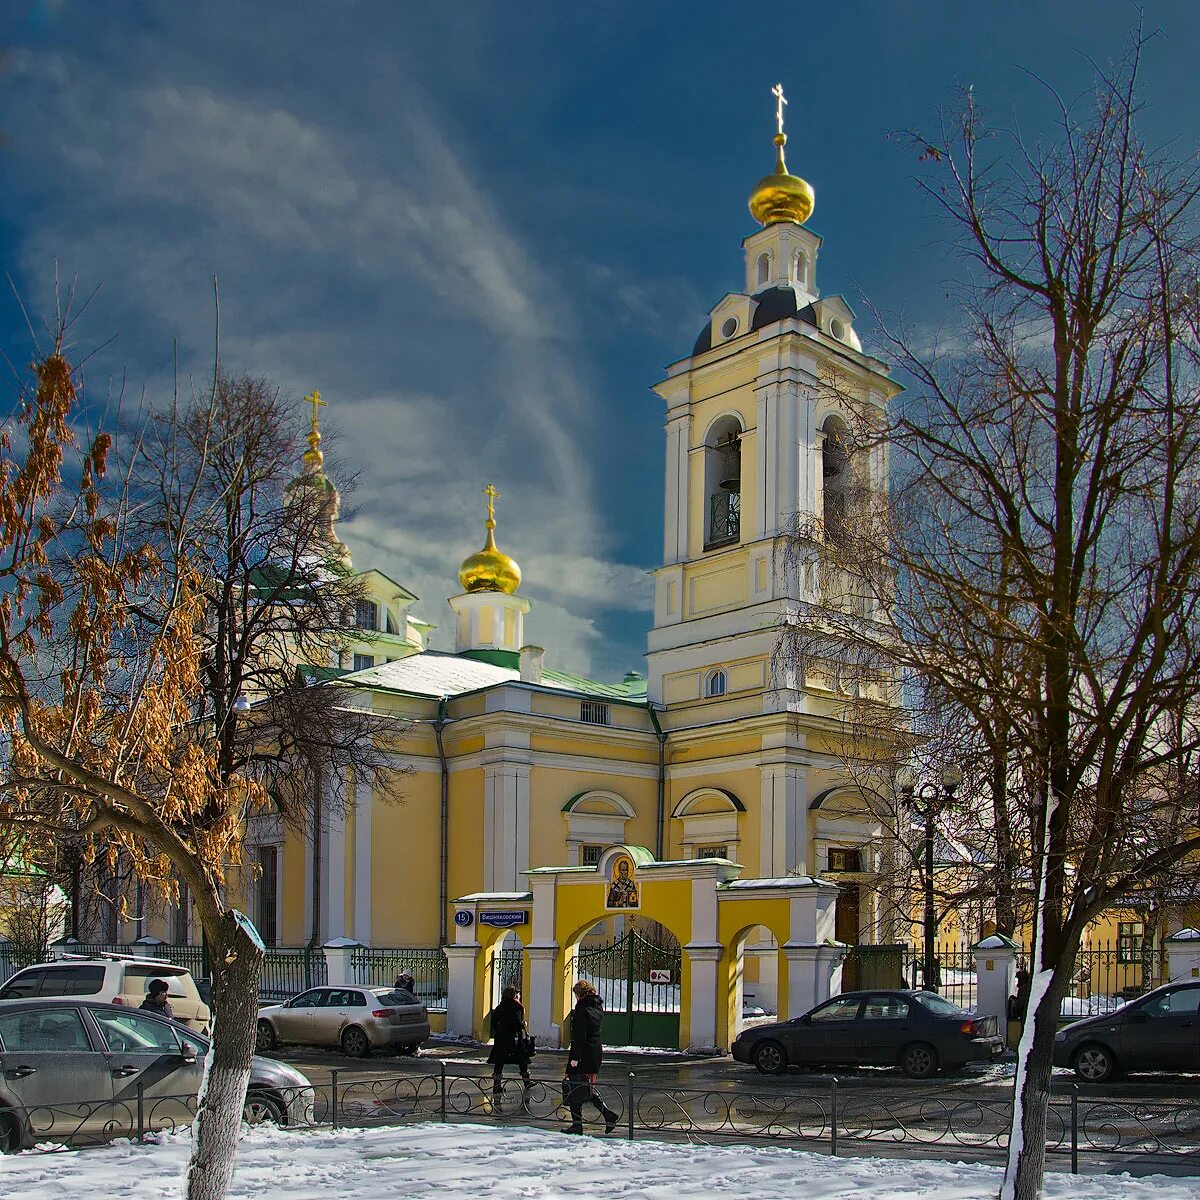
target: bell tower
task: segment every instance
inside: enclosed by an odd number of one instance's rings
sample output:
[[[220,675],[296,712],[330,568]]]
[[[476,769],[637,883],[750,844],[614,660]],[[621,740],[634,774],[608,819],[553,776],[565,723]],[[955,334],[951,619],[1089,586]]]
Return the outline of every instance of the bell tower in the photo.
[[[655,571],[654,625],[647,642],[649,698],[675,706],[714,704],[768,712],[806,706],[799,681],[774,678],[772,656],[784,614],[814,609],[818,602],[815,566],[797,566],[787,547],[799,521],[831,536],[826,505],[844,503],[847,489],[825,483],[848,470],[836,391],[849,389],[867,406],[880,410],[899,390],[884,363],[864,353],[854,326],[855,314],[839,295],[822,299],[815,278],[822,238],[805,226],[816,201],[810,184],[787,171],[783,87],[776,85],[776,169],[754,185],[748,207],[762,228],[744,239],[744,291],[727,293],[711,310],[690,354],[667,367],[667,378],[653,389],[667,403],[663,565]],[[852,464],[856,476],[871,488],[886,488],[886,455],[878,448]],[[836,374],[839,390],[827,385]]]

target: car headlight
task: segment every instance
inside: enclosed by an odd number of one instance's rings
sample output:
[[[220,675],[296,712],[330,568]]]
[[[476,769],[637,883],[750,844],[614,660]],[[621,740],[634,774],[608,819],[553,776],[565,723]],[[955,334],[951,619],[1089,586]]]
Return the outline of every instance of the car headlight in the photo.
[[[1056,1033],[1054,1040],[1057,1042],[1061,1042],[1066,1040],[1067,1035],[1065,1030]]]

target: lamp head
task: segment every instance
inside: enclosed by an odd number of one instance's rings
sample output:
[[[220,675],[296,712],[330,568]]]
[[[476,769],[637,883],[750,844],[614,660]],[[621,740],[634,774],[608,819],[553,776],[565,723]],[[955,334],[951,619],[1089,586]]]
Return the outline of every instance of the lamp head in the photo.
[[[963,777],[963,773],[960,767],[953,763],[944,765],[940,774],[940,779],[943,787],[947,793],[953,794],[961,784]]]
[[[896,787],[905,794],[910,795],[915,791],[917,784],[917,776],[915,770],[910,766],[902,766],[896,773],[895,780]]]

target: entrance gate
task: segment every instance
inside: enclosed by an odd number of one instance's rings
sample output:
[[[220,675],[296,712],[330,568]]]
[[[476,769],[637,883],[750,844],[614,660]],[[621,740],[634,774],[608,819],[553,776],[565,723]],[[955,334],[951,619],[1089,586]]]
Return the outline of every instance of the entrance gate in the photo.
[[[513,947],[504,946],[495,950],[492,962],[490,997],[490,1008],[499,1004],[505,987],[513,986],[520,990],[522,983],[523,951],[521,945]]]
[[[652,943],[633,930],[610,942],[577,949],[576,974],[596,986],[606,1009],[604,1036],[605,1044],[668,1048],[679,1047],[682,953],[677,941],[673,946]]]

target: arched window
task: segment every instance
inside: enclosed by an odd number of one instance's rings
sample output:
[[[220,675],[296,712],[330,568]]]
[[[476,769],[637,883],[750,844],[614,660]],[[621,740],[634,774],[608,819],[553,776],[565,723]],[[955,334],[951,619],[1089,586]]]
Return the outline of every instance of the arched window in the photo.
[[[736,543],[740,537],[740,507],[741,473],[740,438],[742,427],[736,416],[730,415],[720,418],[712,425],[705,439],[705,494],[706,500],[704,542],[706,550]]]
[[[727,688],[727,676],[725,670],[717,668],[711,671],[706,675],[704,683],[704,697],[719,697],[725,695]]]
[[[758,285],[763,286],[769,281],[771,268],[770,254],[764,253],[757,258],[757,281]]]
[[[852,504],[852,466],[847,428],[839,418],[831,416],[823,426],[824,437],[822,446],[823,520],[826,538],[841,542],[847,537]]]
[[[797,285],[807,288],[808,284],[808,262],[806,253],[802,250],[796,252],[794,259],[794,279]]]

